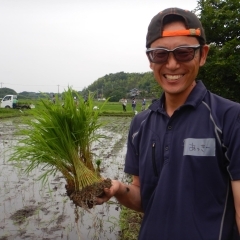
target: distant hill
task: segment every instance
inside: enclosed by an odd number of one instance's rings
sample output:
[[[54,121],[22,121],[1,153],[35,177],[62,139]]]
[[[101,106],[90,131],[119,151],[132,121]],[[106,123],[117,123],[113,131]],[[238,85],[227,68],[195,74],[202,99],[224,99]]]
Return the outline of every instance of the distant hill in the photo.
[[[37,92],[39,93],[33,92],[26,92],[26,91],[18,93],[14,90],[9,88],[0,88],[0,98],[2,98],[6,95],[18,95],[18,99],[34,99],[50,97],[52,96],[52,94],[46,93],[41,93]]]
[[[110,98],[109,102],[110,101],[114,102],[118,101],[123,98],[130,98],[134,96],[137,98],[158,98],[160,95],[162,90],[156,82],[152,72],[138,73],[131,73],[120,72],[116,73],[111,73],[100,78],[95,81],[90,85],[86,88],[79,92],[83,96],[87,96],[89,92],[94,92],[96,98],[100,99],[105,98]],[[1,98],[8,94],[17,94],[20,100],[21,99],[36,99],[40,98],[47,97],[51,98],[53,94],[57,95],[57,93],[50,93],[28,92],[24,91],[19,93],[18,94],[13,89],[7,88],[0,88],[0,98]]]
[[[47,93],[31,92],[27,92],[26,91],[18,93],[18,99],[31,99],[46,98],[51,98],[52,96],[52,94]]]
[[[13,89],[7,88],[0,88],[0,98],[2,98],[6,95],[16,95],[17,94]]]
[[[122,98],[131,98],[134,91],[136,98],[143,98],[141,97],[150,98],[155,98],[160,96],[161,90],[159,86],[155,80],[152,72],[140,73],[133,73],[117,72],[119,73],[105,75],[105,76],[100,78],[94,82],[86,88],[80,93],[83,95],[87,95],[89,91],[91,92],[95,92],[97,98],[107,98],[111,97],[109,101],[118,101]]]

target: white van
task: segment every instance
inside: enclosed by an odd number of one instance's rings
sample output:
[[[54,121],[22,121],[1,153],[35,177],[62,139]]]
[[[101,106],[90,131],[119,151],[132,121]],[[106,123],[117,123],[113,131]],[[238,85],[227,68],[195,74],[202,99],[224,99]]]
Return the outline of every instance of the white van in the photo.
[[[30,109],[35,108],[35,105],[31,104],[30,105],[28,104],[21,103],[19,104],[18,102],[17,95],[6,95],[0,102],[0,108],[8,108],[25,109]],[[16,105],[14,107],[14,101]]]
[[[16,99],[17,101],[17,95],[6,95],[1,101],[1,108],[13,108],[13,99]]]

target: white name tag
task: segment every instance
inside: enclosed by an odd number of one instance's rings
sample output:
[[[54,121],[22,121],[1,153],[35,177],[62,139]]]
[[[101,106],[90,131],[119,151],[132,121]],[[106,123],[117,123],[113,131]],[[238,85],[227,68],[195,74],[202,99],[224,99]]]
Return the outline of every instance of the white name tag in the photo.
[[[188,138],[184,140],[184,150],[183,155],[200,156],[215,156],[216,145],[215,138],[196,139],[194,138]]]

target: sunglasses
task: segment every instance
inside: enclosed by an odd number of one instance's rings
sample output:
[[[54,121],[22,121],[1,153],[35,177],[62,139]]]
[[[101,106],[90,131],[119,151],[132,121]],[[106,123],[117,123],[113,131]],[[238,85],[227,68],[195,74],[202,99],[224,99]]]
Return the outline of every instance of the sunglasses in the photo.
[[[160,48],[148,48],[146,51],[146,53],[148,57],[150,62],[154,63],[161,64],[167,61],[169,56],[169,53],[172,52],[176,60],[180,62],[186,62],[190,61],[194,58],[196,50],[200,48],[201,46],[199,45],[195,45],[197,46],[183,46],[177,47],[172,50],[169,50],[164,48],[158,47]]]

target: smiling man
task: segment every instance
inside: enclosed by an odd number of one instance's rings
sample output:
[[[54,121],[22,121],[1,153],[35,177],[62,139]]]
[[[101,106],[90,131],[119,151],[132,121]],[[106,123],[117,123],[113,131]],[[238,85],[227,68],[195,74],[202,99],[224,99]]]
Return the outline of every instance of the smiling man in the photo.
[[[240,105],[216,95],[207,90],[202,81],[196,79],[200,67],[204,65],[209,51],[203,27],[196,15],[186,10],[175,8],[170,8],[162,11],[153,17],[148,28],[146,50],[150,66],[158,83],[164,91],[160,99],[154,101],[147,111],[143,111],[135,116],[131,124],[128,138],[125,171],[133,176],[132,184],[128,185],[113,179],[111,188],[105,190],[105,197],[96,199],[99,205],[115,196],[120,203],[132,209],[145,212],[138,240],[239,240],[240,220]]]

